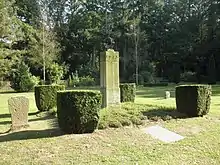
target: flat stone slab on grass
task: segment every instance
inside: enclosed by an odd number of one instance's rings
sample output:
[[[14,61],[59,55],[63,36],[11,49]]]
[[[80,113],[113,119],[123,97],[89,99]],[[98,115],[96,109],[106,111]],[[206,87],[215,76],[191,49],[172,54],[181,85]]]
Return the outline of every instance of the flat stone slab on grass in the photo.
[[[151,135],[151,136],[164,142],[171,143],[169,142],[174,142],[184,139],[184,137],[180,135],[166,129],[157,125],[155,126],[148,127],[143,129],[144,132]]]

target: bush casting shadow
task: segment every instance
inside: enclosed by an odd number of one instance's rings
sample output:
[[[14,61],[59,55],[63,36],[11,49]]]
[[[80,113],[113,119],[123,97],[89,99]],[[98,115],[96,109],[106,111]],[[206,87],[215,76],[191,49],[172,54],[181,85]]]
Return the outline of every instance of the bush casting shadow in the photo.
[[[13,91],[0,91],[0,94],[6,94],[17,93],[19,92]]]
[[[17,132],[10,133],[5,135],[1,135],[0,138],[0,142],[12,141],[19,140],[36,139],[44,138],[55,137],[63,135],[63,133],[59,130],[61,129],[55,128],[51,129],[43,130],[29,130]]]
[[[53,115],[48,113],[48,114],[43,115],[41,116],[37,116],[37,117],[32,119],[28,119],[28,122],[38,121],[43,120],[45,120],[57,118]],[[11,124],[11,120],[7,120],[5,121],[0,121],[0,125]],[[0,114],[0,118],[11,118],[11,115],[9,114],[2,114],[1,116]],[[40,114],[39,112],[31,112],[33,113],[29,113],[28,116],[32,116]]]
[[[0,114],[0,118],[10,118],[11,116],[12,115],[8,113],[6,114]],[[28,113],[28,116],[31,116],[39,114],[41,112],[36,111],[38,112],[34,112]]]
[[[11,114],[0,114],[0,118],[7,118],[11,117]]]
[[[175,108],[163,107],[157,107],[159,108],[155,108],[148,111],[142,112],[144,116],[146,116],[149,120],[153,120],[156,121],[160,119],[164,120],[164,121],[172,119],[181,119],[188,118],[188,116],[186,114],[178,112]]]
[[[1,121],[0,124],[1,125],[11,124],[11,121]]]

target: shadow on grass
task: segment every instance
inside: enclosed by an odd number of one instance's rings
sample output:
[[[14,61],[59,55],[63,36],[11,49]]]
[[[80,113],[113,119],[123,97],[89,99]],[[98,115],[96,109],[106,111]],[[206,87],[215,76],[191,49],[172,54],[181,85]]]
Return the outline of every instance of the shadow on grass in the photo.
[[[8,113],[6,114],[0,114],[0,118],[10,118],[11,116],[12,115]],[[38,112],[34,112],[28,113],[28,116],[31,116],[39,114],[41,112],[36,111]]]
[[[50,127],[50,129],[40,130],[18,130],[15,132],[11,131],[11,129],[8,130],[4,132],[0,133],[0,142],[12,141],[19,140],[36,139],[44,138],[48,138],[60,136],[64,135],[64,134],[59,128],[59,127],[58,123],[57,118],[55,118],[48,121],[47,122],[47,123]]]
[[[5,121],[1,121],[0,124],[1,125],[11,124],[11,121],[7,121],[9,120]]]
[[[220,85],[212,85],[212,96],[220,96]]]
[[[56,117],[54,115],[50,114],[46,115],[44,115],[44,116],[31,119],[27,120],[30,122],[44,120],[53,119]]]
[[[17,93],[19,92],[13,91],[9,90],[11,91],[0,91],[0,94],[6,94]]]
[[[31,122],[43,120],[53,119],[56,118],[55,116],[49,113],[45,114],[41,116],[39,116],[37,117],[32,119],[28,119],[28,122]],[[11,120],[7,120],[5,121],[0,121],[0,125],[11,124]],[[9,114],[2,114],[1,116],[0,114],[0,118],[8,118],[12,116]],[[33,113],[29,113],[28,116],[31,116],[41,114],[38,112],[31,112]]]
[[[7,118],[11,117],[11,114],[0,114],[0,118]]]
[[[41,111],[38,111],[34,112],[28,113],[28,116],[38,115],[40,112]]]
[[[175,96],[175,91],[172,89],[168,88],[158,89],[158,88],[157,86],[154,90],[153,88],[153,86],[151,89],[147,88],[143,89],[137,91],[136,94],[137,95],[140,97],[147,98],[159,98],[157,97],[162,98],[164,98],[165,94],[166,91],[170,91],[171,97],[172,98],[176,97]]]
[[[28,130],[17,132],[10,133],[5,135],[0,135],[0,142],[12,141],[19,140],[36,139],[44,138],[48,138],[55,137],[63,135],[63,133],[59,130],[61,129],[55,128],[51,129],[43,130]]]
[[[176,119],[182,119],[187,118],[189,117],[185,114],[181,113],[177,111],[176,110],[175,108],[163,107],[158,107],[153,109],[152,109],[148,111],[142,112],[144,116],[145,116],[150,120],[157,121],[161,119],[165,121],[167,120]]]

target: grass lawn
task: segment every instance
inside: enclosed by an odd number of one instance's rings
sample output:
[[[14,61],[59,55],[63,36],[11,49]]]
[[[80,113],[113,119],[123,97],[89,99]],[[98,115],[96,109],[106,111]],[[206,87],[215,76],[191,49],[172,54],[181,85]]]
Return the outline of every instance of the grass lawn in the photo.
[[[164,87],[148,87],[138,89],[137,93],[136,104],[123,104],[120,106],[102,110],[100,114],[101,118],[99,128],[114,127],[95,131],[93,134],[71,135],[62,135],[57,126],[56,118],[43,113],[41,114],[36,114],[37,110],[35,105],[33,93],[22,93],[18,94],[12,93],[0,93],[0,165],[17,164],[66,164],[64,165],[73,164],[121,164],[166,165],[164,164],[179,165],[197,164],[201,165],[220,164],[220,108],[220,86],[216,85],[213,89],[212,103],[210,112],[207,116],[195,118],[185,118],[173,110],[175,107],[174,86]],[[8,112],[7,99],[14,96],[25,96],[29,98],[30,102],[29,122],[30,128],[22,131],[11,133],[4,133],[9,129],[11,120]],[[164,143],[144,133],[141,129],[151,125],[160,125],[170,130],[185,136],[184,140],[174,143]],[[168,99],[162,99],[166,90],[171,91],[172,98]],[[124,127],[121,126],[128,125]]]

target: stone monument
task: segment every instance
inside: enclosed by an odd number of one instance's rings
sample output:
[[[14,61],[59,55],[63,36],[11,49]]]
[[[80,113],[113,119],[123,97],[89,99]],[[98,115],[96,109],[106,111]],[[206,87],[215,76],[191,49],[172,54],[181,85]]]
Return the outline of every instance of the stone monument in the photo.
[[[106,51],[101,53],[100,56],[100,90],[102,94],[102,108],[107,107],[110,105],[120,104],[120,96],[119,77],[119,52],[113,50],[113,49],[109,49]]]
[[[28,98],[22,96],[20,97],[13,97],[8,100],[8,102],[9,112],[11,113],[11,117],[12,123],[11,129],[14,130],[22,128],[28,127],[28,116],[29,106],[29,102]]]
[[[170,92],[169,91],[165,91],[165,99],[169,99],[170,97]]]

